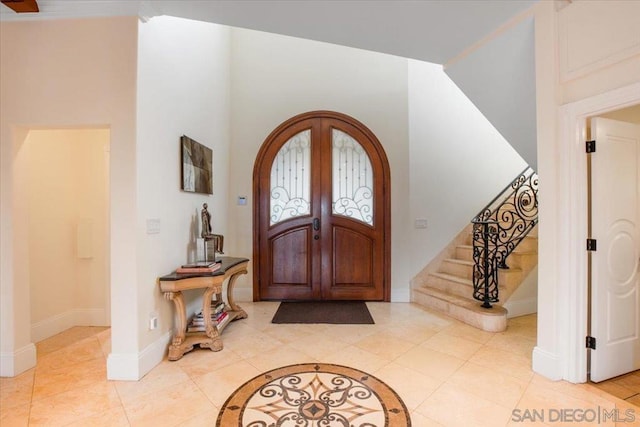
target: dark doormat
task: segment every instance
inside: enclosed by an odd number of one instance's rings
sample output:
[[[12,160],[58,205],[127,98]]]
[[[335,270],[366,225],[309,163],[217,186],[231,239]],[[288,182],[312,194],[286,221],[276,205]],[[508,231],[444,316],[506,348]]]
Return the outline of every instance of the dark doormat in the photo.
[[[367,307],[365,302],[359,301],[297,301],[295,302],[281,302],[272,320],[272,323],[317,323],[340,324],[374,324],[374,321]]]

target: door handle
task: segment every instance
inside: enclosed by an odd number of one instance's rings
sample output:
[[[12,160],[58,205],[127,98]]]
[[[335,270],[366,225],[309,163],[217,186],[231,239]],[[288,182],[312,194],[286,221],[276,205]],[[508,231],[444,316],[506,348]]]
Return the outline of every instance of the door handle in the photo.
[[[313,221],[313,229],[316,231],[320,230],[320,222],[319,218],[314,218]]]

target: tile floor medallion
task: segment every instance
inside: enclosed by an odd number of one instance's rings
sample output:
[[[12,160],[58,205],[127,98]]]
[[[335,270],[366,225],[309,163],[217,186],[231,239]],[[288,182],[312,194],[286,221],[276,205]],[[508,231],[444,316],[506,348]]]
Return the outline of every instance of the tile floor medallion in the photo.
[[[317,427],[324,426],[343,426],[410,427],[411,423],[407,408],[396,392],[383,382],[373,376],[362,371],[340,365],[317,363],[307,363],[287,366],[268,371],[250,380],[237,389],[225,402],[217,418],[217,427],[240,426],[246,427],[293,426]]]

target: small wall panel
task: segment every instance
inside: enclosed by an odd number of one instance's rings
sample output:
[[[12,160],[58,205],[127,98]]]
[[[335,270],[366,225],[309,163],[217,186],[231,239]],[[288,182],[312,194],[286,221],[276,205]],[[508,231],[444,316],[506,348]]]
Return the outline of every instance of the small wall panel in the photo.
[[[558,12],[559,62],[561,82],[573,80],[631,57],[640,54],[640,1],[576,1]]]

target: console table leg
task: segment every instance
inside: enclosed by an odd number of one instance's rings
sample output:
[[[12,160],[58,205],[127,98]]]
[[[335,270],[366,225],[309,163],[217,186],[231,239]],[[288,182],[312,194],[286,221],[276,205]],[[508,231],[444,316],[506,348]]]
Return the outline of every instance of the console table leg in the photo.
[[[227,299],[228,303],[232,310],[237,312],[236,319],[242,319],[248,317],[247,313],[239,306],[235,304],[233,294],[233,289],[235,285],[236,279],[242,274],[246,274],[247,272],[245,269],[232,275],[229,279],[227,289]]]
[[[214,331],[215,327],[213,324],[211,319],[212,315],[211,307],[212,297],[215,292],[215,288],[210,288],[205,289],[203,296],[202,303],[203,309],[202,311],[203,313],[206,335],[210,338],[213,338]]]
[[[211,331],[206,334],[209,339],[205,341],[200,343],[200,348],[209,348],[215,352],[219,351],[223,349],[223,342],[220,336],[220,334],[216,327],[213,327]]]
[[[173,301],[177,316],[177,321],[176,330],[172,339],[172,342],[169,348],[168,360],[179,360],[185,352],[184,344],[185,340],[187,324],[186,319],[186,310],[182,293],[178,291],[179,292],[168,292],[164,293],[165,299]]]

